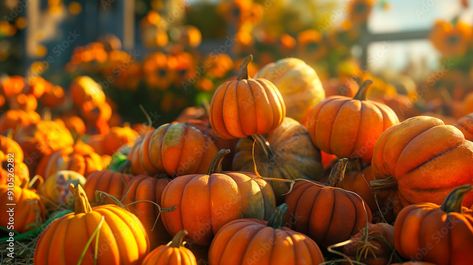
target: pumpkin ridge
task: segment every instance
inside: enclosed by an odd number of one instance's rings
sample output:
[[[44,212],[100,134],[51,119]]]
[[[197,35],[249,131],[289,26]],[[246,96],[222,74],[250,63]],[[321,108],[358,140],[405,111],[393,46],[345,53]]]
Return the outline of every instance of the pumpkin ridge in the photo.
[[[153,161],[150,157],[150,153],[148,150],[148,161],[151,161],[151,164],[153,167],[159,170],[159,164],[161,167],[160,171],[161,170],[165,171],[164,169],[164,165],[162,149],[163,144],[162,146],[163,141],[159,141],[159,147],[158,145],[159,151],[158,150],[159,156],[159,160],[158,166],[155,165],[152,161]],[[146,148],[151,149],[152,147],[151,141],[153,138],[153,136],[156,131],[156,129],[151,133],[150,138],[149,140],[148,140]],[[164,132],[162,134],[162,138],[167,133],[170,126],[166,126],[163,128]],[[143,147],[145,147],[144,144]]]
[[[183,197],[182,194],[185,194],[188,187],[188,185],[192,180],[194,178],[188,177],[188,178],[186,182],[183,186],[181,196],[179,196],[179,201],[178,205],[175,206],[180,208],[175,210],[176,211],[178,211],[180,220],[181,226],[184,226],[184,221],[183,208],[182,210],[183,204],[182,202],[183,200],[184,195]],[[166,192],[167,188],[165,188],[164,192],[163,190],[163,196],[165,192]],[[210,181],[210,177],[209,175],[209,180],[207,181]],[[169,187],[169,184],[166,186]],[[211,215],[209,218],[211,219]],[[200,176],[202,176],[201,174]],[[162,195],[162,199],[163,197]]]
[[[62,235],[61,245],[65,245],[65,241],[66,239],[65,235],[69,234],[67,232],[69,229],[72,218],[70,218],[65,221],[67,222],[64,226],[64,233],[55,233],[55,237],[54,235],[52,239],[54,239],[54,238]],[[62,264],[67,264],[65,260],[65,253],[58,252],[60,253],[53,253],[56,254],[60,254],[55,257],[60,257],[60,259],[59,263]],[[51,242],[54,242],[54,240],[51,240]],[[48,256],[48,261],[49,259],[49,254]],[[74,216],[74,213],[73,214]]]
[[[432,157],[425,161],[413,168],[408,171],[404,174],[403,174],[404,176],[413,172],[416,170],[417,170],[428,163],[433,161],[439,157],[444,155],[456,149],[461,145],[464,143],[460,143],[455,146],[450,147],[446,149],[442,150],[442,152],[440,152],[432,156]]]
[[[462,123],[457,122],[455,125],[457,127],[461,127],[458,129],[462,129],[464,130],[470,134],[472,134],[473,136],[473,126],[471,131],[470,128],[471,127],[466,126]]]
[[[358,212],[356,206],[354,202],[354,199],[358,199],[358,197],[351,193],[347,193],[349,194],[349,198],[348,196],[350,202],[353,207],[354,211],[354,218],[353,220],[359,220],[358,217]],[[353,235],[357,232],[359,232],[355,230],[357,230],[358,222],[356,221],[352,223],[354,224],[353,225],[350,234]],[[364,203],[363,202],[364,207],[366,207],[368,206]],[[368,215],[367,217],[366,215],[367,220],[369,219]]]
[[[184,127],[184,131],[182,135],[182,139],[181,148],[177,148],[179,149],[179,154],[178,159],[176,165],[175,173],[176,177],[180,175],[180,170],[181,162],[183,154],[183,151],[186,144],[186,139],[187,139],[190,132],[189,133],[189,129],[194,128],[192,125],[192,127],[188,126],[182,126]],[[201,158],[204,156],[200,156]]]
[[[246,243],[246,247],[243,253],[243,255],[241,255],[241,257],[245,257],[248,252],[252,242],[257,238],[258,233],[259,233],[265,229],[267,227],[263,226],[259,226],[256,232],[251,236],[250,240]],[[244,260],[239,260],[241,261],[237,264],[242,264]]]
[[[308,184],[307,186],[302,193],[301,191],[300,194],[300,195],[297,199],[296,204],[294,208],[294,212],[291,214],[295,214],[295,213],[299,207],[299,203],[302,201],[301,199],[304,194],[309,191],[310,191],[311,188]],[[310,209],[311,209],[309,215],[308,215],[310,219],[310,215],[311,216],[314,209],[314,205],[316,200],[314,199],[312,202]],[[311,228],[309,220],[307,220],[307,224],[305,230],[310,232],[311,230]],[[317,189],[316,192],[318,193],[314,194],[314,198],[318,197],[319,193],[320,193],[320,189]],[[295,223],[296,216],[293,216],[293,219],[290,221]]]
[[[335,194],[336,190],[331,190],[330,192],[332,193],[333,201],[331,209],[331,215],[329,219],[331,221],[333,218],[335,210],[334,210],[336,206],[336,196]],[[329,222],[327,227],[324,232],[325,232],[322,237],[321,240],[321,241],[325,241],[326,238],[329,231],[331,227],[331,222]]]
[[[230,89],[231,82],[228,82],[226,87],[225,87],[222,99],[220,103],[221,107],[219,106],[220,109],[222,109],[221,118],[221,126],[225,131],[226,134],[232,137],[233,137],[231,133],[229,131],[227,127],[225,122],[223,108],[224,110],[224,99],[226,98],[228,90]],[[212,110],[211,113],[213,112]]]
[[[317,129],[316,131],[317,126],[315,126],[315,123],[318,121],[316,120],[306,120],[305,125],[306,128],[308,128],[309,135],[311,136],[311,139],[317,139],[316,135]],[[327,103],[331,102],[337,98],[330,97],[330,98],[325,99],[318,104],[320,105],[317,105],[313,108],[317,108],[315,110],[313,109],[309,110],[309,112],[317,110],[317,112],[310,116],[316,117],[319,115],[320,111],[324,108]],[[310,124],[311,122],[314,126],[310,126]],[[310,112],[306,115],[309,116]],[[309,128],[311,129],[309,132]]]
[[[420,227],[425,227],[425,224],[427,217],[428,216],[436,212],[430,209],[424,212],[426,213],[419,218],[422,220],[419,226]],[[418,236],[418,244],[417,244],[420,248],[421,249],[430,244],[432,243],[430,242],[424,242],[424,240],[425,238],[419,235]],[[448,237],[450,237],[450,231],[448,231],[447,234]],[[449,217],[447,215],[447,223],[448,221]],[[428,252],[424,254],[423,253],[424,257]],[[448,245],[451,246],[450,241]],[[432,251],[432,249],[431,249],[428,251]],[[449,253],[451,253],[449,248]],[[416,253],[416,257],[417,255],[419,253]]]
[[[259,124],[258,120],[258,116],[256,114],[256,108],[254,107],[256,104],[256,99],[254,93],[252,85],[251,87],[251,82],[247,82],[248,84],[249,90],[252,98],[252,102],[255,104],[252,104],[252,113],[248,113],[248,115],[253,115],[255,116],[256,126],[256,133],[258,130],[258,124]]]
[[[329,138],[327,142],[329,146],[328,147],[328,153],[333,154],[332,147],[332,142],[331,144],[333,133],[333,129],[334,125],[337,120],[337,116],[338,117],[340,112],[344,106],[346,104],[352,101],[348,100],[346,100],[341,104],[337,110],[337,111],[334,117],[333,121],[330,126],[330,131]]]
[[[363,120],[363,111],[365,107],[364,104],[363,100],[359,100],[360,102],[360,107],[359,116],[360,116],[358,124],[356,127],[357,129],[356,135],[354,135],[354,138],[355,140],[349,154],[353,154],[357,151],[359,144],[361,144],[362,147],[364,143],[360,143],[360,142],[362,139],[359,138],[360,134],[361,127]],[[360,156],[361,156],[361,154],[357,154]]]
[[[242,116],[240,110],[241,105],[239,103],[240,101],[238,92],[242,89],[246,89],[244,86],[246,83],[249,87],[249,83],[246,78],[237,82],[236,81],[235,92],[235,100],[237,103],[237,110],[236,112],[237,118],[235,119],[238,124],[238,126],[240,130],[243,134],[246,134],[244,125],[243,127],[242,125]],[[242,85],[241,87],[239,86]]]
[[[310,209],[310,214],[308,215],[307,224],[307,228],[303,231],[308,231],[308,234],[313,234],[312,228],[310,222],[310,218],[312,215],[315,209],[315,205],[318,200],[319,196],[322,191],[322,189],[316,189],[317,193],[315,195],[314,193],[314,198],[312,201],[312,203]],[[311,190],[310,189],[313,187],[308,187],[304,192],[304,193]],[[302,196],[298,198],[300,199]]]
[[[238,232],[235,232],[225,243],[226,246],[221,253],[222,256],[221,257],[224,255],[227,250],[229,244],[235,237],[239,235]],[[249,230],[250,227],[258,227],[262,225],[259,223],[254,223],[252,224],[246,225],[241,228],[243,228]],[[255,237],[256,233],[253,233],[251,237],[252,240]],[[237,264],[241,264],[241,259],[240,262],[236,263]],[[246,244],[246,248],[247,248],[249,244]],[[240,260],[242,257],[244,256],[240,256]],[[258,230],[257,230],[258,232],[260,231]],[[220,263],[221,262],[217,263],[220,264]],[[232,224],[233,226],[233,223]],[[246,249],[245,250],[246,252]]]
[[[82,226],[84,227],[85,225],[86,232],[87,230],[86,235],[90,237],[95,229],[95,228],[92,229],[92,231],[88,225],[87,219],[88,215],[86,213],[83,218],[78,220],[81,220],[83,224]],[[94,257],[94,252],[93,250],[95,246],[95,240],[93,240],[91,244],[88,248],[87,251],[91,256],[92,257]],[[105,222],[104,223],[105,225]],[[100,234],[100,231],[99,232]]]
[[[273,118],[272,121],[272,128],[277,128],[279,123],[280,125],[286,115],[285,110],[285,103],[280,100],[282,97],[279,92],[277,87],[276,86],[276,90],[272,91],[267,80],[263,79],[256,80],[257,84],[258,83],[263,87],[271,106],[271,110]],[[277,105],[282,109],[284,109],[283,115],[277,115],[278,112],[276,104]],[[276,96],[268,96],[271,94],[279,94]],[[277,116],[279,116],[279,119],[276,119]]]
[[[137,216],[133,214],[128,212],[124,209],[121,208],[117,206],[114,207],[107,208],[107,209],[112,212],[122,220],[124,221],[127,227],[131,232],[131,233],[137,244],[138,248],[138,252],[141,252],[139,248],[140,244],[139,243],[140,241],[139,234],[136,233],[136,231],[132,225],[134,223],[128,221],[137,221],[135,222],[141,226],[142,226],[143,230],[146,231],[142,223]],[[125,211],[128,215],[124,215],[120,213],[120,211]],[[129,217],[130,220],[125,219],[124,216]],[[146,234],[145,238],[149,241],[147,234]]]

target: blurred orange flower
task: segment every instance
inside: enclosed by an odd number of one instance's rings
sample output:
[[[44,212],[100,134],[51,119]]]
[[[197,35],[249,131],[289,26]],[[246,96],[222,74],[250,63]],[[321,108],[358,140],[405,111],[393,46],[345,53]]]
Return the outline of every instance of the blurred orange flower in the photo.
[[[314,60],[321,58],[326,52],[326,48],[323,44],[323,35],[319,31],[311,29],[313,30],[307,30],[299,33],[298,38],[298,42],[300,51],[304,57],[308,57]]]
[[[155,89],[165,90],[169,87],[173,80],[172,72],[172,68],[174,63],[174,59],[163,53],[158,52],[152,54],[145,59],[143,66],[144,77],[145,81],[150,88]]]
[[[212,77],[219,78],[221,78],[225,76],[233,67],[233,61],[230,56],[224,53],[219,53],[217,54],[212,54],[206,57],[204,61],[203,68],[204,66],[204,72]]]
[[[363,23],[367,20],[376,1],[374,0],[351,0],[348,5],[348,11],[347,11],[350,22],[351,21],[354,23]]]
[[[467,51],[469,47],[473,34],[471,25],[461,21],[459,21],[454,25],[448,21],[438,20],[435,24],[430,35],[430,39],[434,47],[443,55],[448,57],[453,56],[460,56],[464,55]]]

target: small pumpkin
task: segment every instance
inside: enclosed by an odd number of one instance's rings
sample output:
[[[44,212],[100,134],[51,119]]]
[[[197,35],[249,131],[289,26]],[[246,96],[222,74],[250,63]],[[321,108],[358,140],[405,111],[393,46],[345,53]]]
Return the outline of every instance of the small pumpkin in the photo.
[[[394,226],[394,241],[396,250],[404,257],[420,261],[431,262],[438,265],[447,265],[451,264],[462,265],[470,264],[473,259],[473,216],[473,212],[467,208],[462,206],[462,201],[465,195],[472,191],[472,185],[464,185],[456,188],[451,191],[440,206],[433,203],[423,203],[411,205],[404,208],[397,216]]]
[[[8,136],[8,137],[0,135],[0,161],[1,165],[0,172],[0,185],[5,185],[9,182],[14,181],[14,185],[22,186],[29,182],[29,173],[28,169],[26,165],[23,161],[24,155],[22,150],[18,143],[16,142]]]
[[[78,135],[82,135],[86,133],[86,126],[84,122],[79,116],[73,115],[68,115],[61,117],[61,119],[60,119],[64,124],[67,129],[72,133]]]
[[[181,176],[174,179],[167,185],[162,194],[161,201],[163,208],[175,207],[175,211],[163,212],[161,215],[164,226],[170,234],[174,235],[179,231],[184,229],[189,232],[189,240],[193,243],[203,246],[209,245],[213,235],[225,224],[233,220],[244,217],[261,218],[267,218],[272,212],[275,206],[275,198],[271,187],[262,179],[251,173],[231,172],[215,173],[224,155],[230,151],[222,149],[216,156],[207,174],[197,174]]]
[[[294,180],[299,178],[314,179],[319,179],[323,173],[323,168],[321,164],[320,152],[315,148],[305,127],[295,120],[291,118],[285,118],[282,124],[273,131],[267,135],[266,139],[261,136],[254,136],[256,143],[250,138],[244,138],[239,140],[236,146],[232,169],[242,171],[254,171],[256,166],[257,171],[261,176],[265,177]],[[270,182],[277,197],[283,201],[283,194],[287,193],[289,189],[288,183],[276,181]],[[253,145],[255,144],[254,156],[253,155]]]
[[[6,111],[0,118],[0,133],[4,133],[11,129],[15,132],[19,128],[29,126],[29,125],[38,123],[41,119],[40,115],[34,111],[30,111],[16,110],[12,109]]]
[[[23,94],[21,93],[11,98],[10,105],[10,109],[17,109],[25,111],[35,111],[38,105],[36,98],[33,95],[29,94]]]
[[[123,127],[112,127],[108,133],[103,136],[102,146],[103,154],[111,155],[117,151],[121,147],[124,145],[129,145],[133,144],[138,137],[138,133],[132,129],[128,125]]]
[[[472,183],[473,175],[473,143],[466,140],[460,130],[453,126],[444,124],[442,120],[427,116],[418,116],[406,120],[385,131],[378,140],[374,149],[372,164],[373,172],[377,180],[371,181],[371,186],[378,192],[393,190],[397,194],[388,201],[399,201],[401,208],[411,204],[426,202],[441,203],[451,189],[459,185]],[[473,194],[469,194],[464,201],[465,205],[470,206],[473,202]],[[453,168],[451,162],[456,161]],[[396,212],[401,209],[395,209]]]
[[[126,189],[123,194],[119,197],[128,210],[136,215],[140,220],[148,233],[149,239],[150,237],[151,246],[156,246],[169,241],[170,237],[163,225],[160,217],[161,211],[159,205],[161,205],[161,198],[163,191],[169,182],[169,178],[159,178],[144,176],[133,176],[129,181]]]
[[[131,169],[134,174],[141,174],[154,175],[160,173],[166,173],[171,176],[176,176],[194,173],[202,173],[206,172],[213,158],[217,152],[217,148],[210,137],[206,135],[194,126],[184,123],[169,123],[163,125],[152,131],[145,134],[144,137],[136,141],[128,156],[131,165]]]
[[[42,104],[43,105],[50,108],[55,108],[59,106],[65,102],[65,98],[66,98],[64,90],[61,86],[51,86],[50,88],[46,90],[39,100]]]
[[[326,247],[339,242],[347,240],[363,228],[367,223],[371,222],[371,212],[369,208],[360,197],[354,193],[339,188],[327,186],[305,180],[296,182],[291,192],[286,195],[286,202],[289,208],[286,219],[293,229],[309,236],[313,239],[320,245]]]
[[[80,257],[84,253],[81,264],[85,265],[94,264],[109,264],[113,265],[140,264],[149,250],[149,241],[145,229],[136,216],[118,206],[111,204],[91,208],[86,195],[80,184],[75,187],[71,184],[71,191],[74,196],[74,212],[66,215],[52,222],[41,234],[36,245],[34,256],[34,264],[40,265],[53,263],[58,265],[73,264],[78,264]],[[89,239],[99,237],[99,240],[93,240],[88,244]],[[101,251],[94,254],[94,249]],[[51,247],[52,243],[56,247]]]
[[[118,199],[122,198],[123,194],[128,190],[130,181],[134,176],[127,174],[105,170],[101,170],[93,172],[86,176],[87,180],[85,184],[84,189],[89,200],[90,201],[95,204],[104,202],[109,203],[114,203],[114,201],[109,199],[100,197],[98,201],[96,195],[96,191],[101,191],[113,196]]]
[[[100,85],[95,81],[91,78],[87,76],[80,76],[75,78],[71,84],[70,89],[72,97],[74,104],[78,107],[82,106],[85,102],[91,102],[99,104],[105,103],[106,97]]]
[[[473,141],[473,113],[471,113],[469,114],[464,116],[459,119],[458,120],[454,125],[456,127],[462,132],[466,140]]]
[[[360,158],[367,164],[371,161],[374,146],[381,133],[391,126],[398,123],[398,118],[392,109],[381,103],[369,100],[365,100],[366,91],[371,82],[368,80],[361,84],[359,90],[354,98],[350,98],[341,96],[335,96],[327,98],[311,109],[306,119],[306,126],[311,136],[313,143],[324,152],[334,154],[339,157]]]
[[[23,186],[13,185],[0,185],[0,210],[2,213],[0,216],[0,226],[5,227],[9,230],[15,230],[21,233],[35,228],[41,224],[45,217],[46,211],[41,201],[39,196],[35,191],[28,188],[28,184],[24,184]]]
[[[84,176],[74,171],[68,170],[60,170],[45,180],[39,187],[38,193],[40,194],[42,199],[46,205],[51,206],[52,208],[64,205],[65,206],[72,206],[73,200],[72,194],[69,189],[70,184],[78,185],[76,184],[84,185],[86,181]]]
[[[41,176],[45,179],[47,179],[54,174],[61,170],[71,170],[83,175],[87,175],[94,171],[101,170],[103,169],[103,165],[101,156],[94,152],[93,148],[79,140],[73,146],[62,149],[45,156],[40,161],[36,170],[36,174]]]
[[[288,205],[282,204],[273,213],[268,222],[256,219],[238,219],[228,223],[220,229],[213,240],[209,250],[209,265],[244,264],[261,264],[284,265],[289,264],[300,265],[304,264],[309,265],[314,265],[324,263],[324,258],[317,244],[311,239],[305,235],[294,231],[288,228],[283,226],[284,215]]]
[[[256,134],[264,134],[273,130],[282,123],[283,119],[286,115],[286,109],[283,98],[275,85],[267,79],[261,78],[253,79],[248,77],[248,65],[252,59],[251,55],[241,64],[241,72],[236,80],[227,81],[219,86],[216,90],[211,100],[209,113],[210,117],[210,123],[216,134],[225,139],[240,138]]]
[[[21,76],[9,76],[0,80],[0,91],[6,98],[10,98],[16,95],[21,93],[24,89],[26,84],[24,78]]]
[[[40,122],[23,127],[18,128],[14,136],[14,138],[22,148],[25,154],[25,160],[31,172],[35,172],[37,165],[42,158],[58,150],[72,146],[73,142],[72,136],[65,126],[61,123],[47,120],[42,120]]]
[[[361,167],[356,161],[350,161],[345,158],[343,159],[339,159],[333,167],[328,178],[328,184],[331,186],[337,187],[354,192],[361,196],[364,201],[365,201],[372,211],[376,210],[377,208],[373,190],[371,189],[370,182],[375,179],[372,170],[371,166],[366,167],[362,170]],[[351,165],[351,170],[346,168]]]
[[[341,78],[339,79],[331,79],[324,82],[323,87],[325,91],[325,96],[328,97],[335,96],[339,96],[354,97],[359,87],[356,81],[350,78]]]
[[[171,242],[165,245],[161,245],[149,253],[143,261],[142,265],[158,265],[162,264],[173,265],[197,265],[196,257],[194,255],[191,250],[187,249],[184,245],[184,239],[187,234],[186,230],[180,230],[174,237]]]

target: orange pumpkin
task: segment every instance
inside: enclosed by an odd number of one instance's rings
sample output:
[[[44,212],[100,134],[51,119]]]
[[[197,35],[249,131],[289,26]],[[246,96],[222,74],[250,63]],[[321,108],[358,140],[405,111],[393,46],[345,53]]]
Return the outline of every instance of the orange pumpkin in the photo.
[[[38,104],[36,99],[33,95],[29,94],[19,94],[11,98],[10,104],[10,108],[13,109],[17,109],[25,111],[30,111],[32,112],[36,110]]]
[[[0,185],[5,185],[9,182],[14,181],[14,185],[23,186],[29,182],[29,172],[27,167],[23,160],[24,155],[22,150],[20,146],[11,138],[0,135],[0,161],[1,165],[0,172]]]
[[[376,202],[374,197],[374,193],[370,186],[370,181],[375,180],[372,170],[371,165],[363,169],[358,165],[353,167],[353,164],[360,164],[355,161],[350,161],[347,159],[339,159],[333,167],[328,178],[328,182],[330,186],[338,187],[347,190],[352,191],[360,195],[370,208],[373,211],[377,209]],[[351,165],[353,168],[347,170],[347,167]]]
[[[323,87],[325,91],[325,96],[328,97],[340,95],[339,96],[353,97],[355,96],[359,86],[355,80],[348,78],[341,78],[339,79],[331,79],[324,82]]]
[[[297,181],[292,190],[286,197],[286,202],[289,208],[287,216],[287,221],[291,224],[293,229],[308,235],[320,245],[325,247],[348,239],[371,221],[371,212],[369,208],[360,197],[354,193],[339,188],[327,186],[308,181]]]
[[[378,180],[372,181],[371,186],[377,190],[388,190],[396,187],[397,198],[389,197],[390,201],[398,200],[401,206],[425,202],[441,203],[452,188],[462,184],[468,184],[473,182],[473,142],[466,141],[460,130],[453,126],[444,124],[440,119],[427,116],[418,116],[406,120],[392,127],[383,133],[376,144],[372,162],[373,173]],[[465,198],[464,203],[469,206],[473,203],[473,193]],[[455,166],[451,167],[453,160]]]
[[[92,147],[78,140],[73,146],[62,149],[45,156],[41,160],[36,170],[36,174],[41,176],[45,179],[62,170],[71,170],[83,175],[87,175],[94,171],[102,170],[103,166],[101,156],[94,152]]]
[[[163,223],[168,232],[173,235],[184,229],[189,232],[189,241],[202,246],[209,245],[213,235],[224,225],[230,221],[243,217],[264,218],[271,214],[275,205],[275,198],[271,187],[263,180],[250,173],[232,172],[215,173],[223,157],[229,150],[222,149],[215,158],[207,174],[184,175],[174,179],[167,185],[162,194],[161,203],[163,208],[176,207],[174,211],[161,213]]]
[[[184,123],[172,123],[163,125],[153,131],[147,133],[140,139],[136,141],[128,156],[131,164],[131,169],[134,174],[143,174],[154,175],[158,173],[166,173],[171,176],[176,176],[193,173],[202,173],[206,172],[213,158],[217,152],[217,148],[210,137],[206,135],[194,126]]]
[[[171,242],[165,245],[161,245],[148,254],[141,265],[158,265],[162,264],[173,265],[197,265],[196,257],[194,255],[191,250],[187,249],[184,245],[184,239],[187,234],[186,230],[182,230],[175,235]]]
[[[170,237],[163,225],[160,216],[160,209],[158,205],[161,205],[161,196],[166,186],[170,180],[166,178],[157,178],[145,176],[133,176],[128,183],[126,191],[120,197],[122,202],[130,212],[134,213],[140,220],[148,233],[151,242],[151,246],[156,246],[169,241]]]
[[[102,148],[103,154],[111,155],[117,151],[118,149],[124,145],[128,145],[133,144],[138,137],[138,133],[129,127],[125,126],[123,127],[112,127],[108,133],[104,135],[102,143]]]
[[[98,104],[105,103],[106,97],[100,85],[91,78],[87,76],[80,76],[74,79],[70,87],[73,103],[78,107],[82,106],[85,102],[92,102]]]
[[[10,98],[16,95],[21,93],[25,87],[25,81],[23,77],[21,76],[8,76],[10,77],[2,78],[0,81],[0,91],[6,98]]]
[[[65,94],[64,89],[60,86],[53,86],[51,87],[45,91],[45,93],[41,96],[40,101],[44,106],[51,108],[55,108],[64,103],[65,101]]]
[[[101,170],[93,172],[86,176],[87,180],[84,189],[89,200],[94,204],[99,203],[107,202],[108,203],[113,203],[113,201],[106,198],[96,196],[96,191],[101,191],[113,196],[120,200],[128,189],[130,180],[135,177],[132,175],[106,170]]]
[[[0,216],[0,226],[5,227],[9,230],[15,230],[21,233],[35,228],[41,224],[44,219],[46,212],[38,194],[33,190],[28,189],[26,183],[22,186],[0,185],[0,210],[2,213]]]
[[[25,127],[29,125],[38,123],[41,119],[40,115],[34,111],[12,110],[7,111],[1,115],[0,120],[0,133],[4,133],[10,129],[14,131],[21,127]]]
[[[341,96],[335,96],[327,98],[313,108],[309,113],[306,120],[306,126],[311,136],[313,143],[324,152],[334,154],[339,157],[360,158],[367,164],[371,161],[374,146],[381,133],[391,126],[398,123],[398,118],[392,109],[383,104],[369,100],[365,100],[365,95],[367,87],[371,84],[371,81],[365,81],[360,87],[358,92],[354,98],[350,98]]]
[[[71,184],[71,190],[74,195],[75,204],[74,212],[66,215],[52,222],[41,234],[36,245],[34,256],[34,264],[40,265],[53,264],[59,265],[72,264],[78,264],[82,253],[84,254],[81,264],[86,265],[98,264],[123,265],[137,265],[141,263],[149,250],[149,241],[145,229],[136,216],[118,206],[111,204],[91,208],[84,191],[80,185],[75,187]],[[88,244],[90,239],[99,237]]]
[[[473,113],[471,113],[459,119],[454,125],[456,127],[462,132],[466,140],[473,141]]]
[[[82,135],[86,133],[86,126],[83,120],[79,117],[75,115],[68,115],[61,117],[61,119],[62,123],[63,122],[65,126],[70,132],[75,134],[78,135]]]
[[[216,134],[225,139],[240,138],[256,134],[264,134],[273,130],[281,124],[286,114],[286,108],[282,97],[276,86],[272,82],[262,78],[252,79],[248,77],[248,71],[247,67],[252,58],[250,55],[241,66],[241,72],[237,79],[225,82],[217,88],[212,98],[210,105],[210,123]]]
[[[235,220],[227,224],[220,229],[213,240],[209,252],[209,265],[244,264],[260,264],[283,265],[291,264],[298,265],[314,265],[324,263],[324,258],[317,244],[311,239],[305,235],[294,231],[288,228],[283,226],[284,215],[288,205],[283,204],[276,209],[268,222],[255,219],[241,219]]]
[[[30,94],[36,98],[39,98],[53,85],[43,78],[39,76],[34,76],[28,79],[27,93]]]
[[[424,203],[407,206],[398,215],[394,225],[394,241],[396,250],[403,256],[414,260],[431,262],[438,265],[447,265],[451,264],[462,265],[470,264],[473,259],[473,212],[465,207],[462,207],[462,200],[466,194],[472,190],[472,185],[464,185],[456,188],[448,194],[441,205],[430,203]]]
[[[71,134],[63,124],[52,121],[43,120],[35,124],[32,124],[28,126],[19,128],[16,132],[14,138],[22,148],[25,154],[25,160],[31,172],[36,172],[36,168],[39,161],[44,157],[58,150],[72,146],[73,142]]]

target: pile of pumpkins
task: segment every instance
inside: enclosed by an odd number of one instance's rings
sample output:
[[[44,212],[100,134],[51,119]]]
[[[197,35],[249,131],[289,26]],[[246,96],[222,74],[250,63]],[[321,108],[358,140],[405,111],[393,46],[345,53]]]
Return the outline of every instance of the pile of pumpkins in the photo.
[[[289,57],[261,68],[254,78],[249,78],[247,68],[252,56],[245,59],[237,77],[222,84],[217,88],[207,109],[188,108],[173,122],[154,128],[149,124],[121,125],[100,86],[88,77],[79,77],[72,83],[69,95],[63,92],[56,105],[43,104],[42,99],[55,86],[45,85],[44,93],[35,92],[36,83],[20,85],[10,80],[2,81],[2,97],[12,99],[7,110],[0,118],[0,156],[2,163],[0,186],[0,211],[5,212],[13,190],[15,207],[15,231],[22,233],[36,228],[45,222],[51,222],[40,232],[34,251],[34,264],[269,264],[425,264],[454,265],[471,264],[473,257],[473,145],[473,115],[463,117],[454,125],[446,125],[441,119],[429,116],[414,116],[399,122],[398,114],[383,103],[365,99],[371,80],[355,81],[357,92],[350,96],[335,95],[325,98],[325,91],[315,71],[301,60]],[[36,107],[18,103],[21,95],[61,114],[56,119],[35,112]],[[72,209],[68,213],[51,221],[51,214],[63,209]],[[15,178],[9,175],[13,153]],[[1,214],[0,226],[7,226],[8,218]]]

